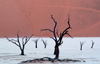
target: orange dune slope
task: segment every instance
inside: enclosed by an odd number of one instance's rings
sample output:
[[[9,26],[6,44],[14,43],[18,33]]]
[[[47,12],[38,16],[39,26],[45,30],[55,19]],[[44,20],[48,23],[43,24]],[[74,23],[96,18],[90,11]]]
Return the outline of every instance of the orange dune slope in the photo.
[[[19,31],[20,38],[21,37],[26,36],[30,36],[32,34],[37,37],[49,37],[54,35],[48,31],[46,31],[40,32],[41,29],[48,28],[52,30],[54,26],[54,23],[52,19],[51,18],[51,14],[54,17],[58,24],[57,23],[57,28],[59,33],[63,31],[66,27],[68,27],[67,21],[68,19],[68,13],[70,16],[70,22],[72,29],[69,30],[69,33],[74,37],[100,37],[100,0],[56,0],[58,1],[54,0],[0,0],[0,36],[1,38],[5,36],[12,37],[16,37],[17,32]],[[65,37],[67,37],[66,35]]]

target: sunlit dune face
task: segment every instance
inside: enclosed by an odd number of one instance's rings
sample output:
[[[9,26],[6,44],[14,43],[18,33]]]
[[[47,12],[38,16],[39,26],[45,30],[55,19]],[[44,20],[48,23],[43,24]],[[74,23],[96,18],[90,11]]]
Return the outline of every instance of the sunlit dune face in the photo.
[[[68,27],[67,21],[68,19],[68,13],[70,17],[70,22],[72,29],[69,30],[69,33],[74,37],[99,37],[100,35],[100,1],[98,0],[61,0],[63,1],[59,0],[41,0],[38,1],[34,0],[12,0],[8,1],[2,0],[0,2],[0,37],[8,36],[9,37],[16,37],[17,32],[19,31],[19,33],[20,37],[27,36],[31,36],[29,35],[34,34],[34,36],[41,37],[45,37],[43,36],[49,37],[54,35],[51,32],[47,31],[40,32],[41,29],[43,29],[47,28],[53,30],[54,26],[54,23],[52,19],[51,20],[51,16],[52,14],[54,18],[57,22],[57,25],[58,33],[62,32],[66,27]]]

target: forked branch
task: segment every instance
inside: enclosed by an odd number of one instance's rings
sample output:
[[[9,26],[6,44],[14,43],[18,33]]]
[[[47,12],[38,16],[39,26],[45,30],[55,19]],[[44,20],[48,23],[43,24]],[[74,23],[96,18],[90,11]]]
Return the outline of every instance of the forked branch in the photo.
[[[54,37],[54,38],[52,39],[57,41],[56,33],[55,28],[56,30],[57,23],[53,17],[53,15],[51,15],[51,20],[52,18],[55,24],[53,31],[50,29],[41,29],[41,31],[43,31],[47,30],[53,33]]]
[[[47,44],[47,42],[42,39],[43,45],[44,43],[44,48],[46,48]]]
[[[25,42],[23,45],[26,45],[27,43],[33,35],[33,34],[28,38],[27,36],[22,39],[23,40],[25,39]],[[23,41],[23,42],[24,42],[24,41]]]

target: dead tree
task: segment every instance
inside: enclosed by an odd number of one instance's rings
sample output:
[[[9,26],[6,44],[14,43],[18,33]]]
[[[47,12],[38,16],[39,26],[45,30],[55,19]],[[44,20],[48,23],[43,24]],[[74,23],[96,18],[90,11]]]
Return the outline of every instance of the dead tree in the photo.
[[[47,44],[47,42],[42,39],[43,45],[44,43],[44,48],[46,48]]]
[[[35,40],[33,40],[35,43],[35,48],[37,48],[37,43],[39,39],[39,38]]]
[[[49,29],[41,29],[41,31],[46,31],[47,30],[51,32],[51,34],[52,32],[54,37],[49,37],[52,38],[55,42],[55,50],[54,51],[55,59],[59,59],[59,46],[63,43],[62,40],[65,35],[68,35],[72,38],[68,32],[68,29],[71,29],[69,21],[70,21],[69,16],[68,14],[68,27],[63,31],[61,32],[63,33],[58,34],[58,30],[56,29],[57,23],[51,14],[51,19],[53,20],[55,24],[53,30]],[[58,37],[58,38],[57,39],[57,37]]]
[[[86,42],[80,42],[80,50],[82,50],[83,44]]]
[[[18,31],[17,35],[17,39],[18,40],[10,39],[6,36],[4,36],[8,39],[7,40],[11,42],[20,48],[21,54],[22,55],[24,55],[24,52],[25,46],[33,35],[33,33],[29,38],[26,36],[22,38],[22,42],[20,42],[18,33],[19,33]]]
[[[92,45],[91,48],[93,48],[95,42],[92,41]]]

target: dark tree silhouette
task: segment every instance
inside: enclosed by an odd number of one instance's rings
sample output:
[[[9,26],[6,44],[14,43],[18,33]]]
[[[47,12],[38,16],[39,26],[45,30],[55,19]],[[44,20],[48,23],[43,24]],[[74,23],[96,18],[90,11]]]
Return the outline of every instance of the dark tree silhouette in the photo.
[[[29,38],[26,36],[22,38],[22,42],[20,42],[18,33],[19,33],[18,31],[17,35],[17,39],[18,40],[10,39],[6,36],[4,36],[8,39],[7,40],[11,42],[20,48],[21,54],[22,55],[24,55],[24,52],[25,46],[33,35],[33,33]]]
[[[82,50],[83,44],[86,42],[80,42],[80,50]]]
[[[63,32],[62,30],[62,34],[61,32],[59,36],[58,34],[58,30],[56,29],[57,23],[51,14],[51,19],[54,21],[55,25],[53,29],[54,30],[48,29],[41,29],[41,31],[43,31],[47,30],[51,32],[52,34],[53,32],[54,37],[49,37],[52,38],[55,42],[55,50],[54,51],[55,59],[59,59],[59,46],[63,43],[62,38],[63,40],[64,35],[68,35],[72,38],[70,34],[68,33],[68,29],[71,29],[69,21],[70,21],[69,16],[68,14],[68,26]],[[57,39],[57,37],[58,37],[58,38]]]
[[[33,40],[35,43],[35,48],[37,48],[37,43],[39,39],[39,38],[35,40]]]
[[[94,43],[92,39],[92,44],[91,48],[93,48],[95,41]]]
[[[47,44],[47,42],[42,39],[43,45],[44,43],[44,48],[46,48]]]

